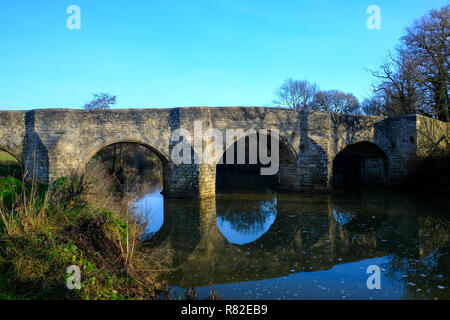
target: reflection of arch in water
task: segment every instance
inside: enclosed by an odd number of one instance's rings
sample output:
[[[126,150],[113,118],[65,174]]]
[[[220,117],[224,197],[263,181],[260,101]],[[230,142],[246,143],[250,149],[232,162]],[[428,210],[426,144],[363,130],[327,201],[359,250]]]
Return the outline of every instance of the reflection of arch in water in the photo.
[[[333,161],[333,184],[334,188],[351,187],[362,185],[372,185],[385,184],[387,180],[388,168],[388,164],[387,157],[381,148],[372,142],[365,141],[352,144],[346,147],[337,154]]]
[[[175,259],[173,266],[177,267],[193,252],[202,238],[201,226],[201,214],[198,202],[181,199],[176,200],[172,199],[163,198],[164,216],[164,220],[160,229],[151,237],[145,238],[145,243],[149,248],[170,247],[172,251],[172,255],[171,259]]]
[[[354,218],[355,220],[356,215],[346,212],[338,212],[337,210],[333,210],[333,217],[338,224],[342,226],[344,226],[351,222]]]
[[[235,202],[238,209],[234,209],[232,203],[230,203],[224,208],[220,208],[220,204],[218,205],[217,220],[217,225],[220,231],[228,241],[228,242],[240,245],[250,243],[258,239],[270,229],[276,218],[277,214],[277,201],[276,198],[271,200],[247,201],[243,211],[243,202],[239,201]]]
[[[383,222],[387,221],[390,203],[390,191],[366,189],[362,188],[362,189],[354,191],[342,193],[335,193],[330,199],[330,206],[332,218],[335,222],[349,231],[361,234],[366,234],[378,229]]]
[[[144,235],[144,239],[148,239],[154,236],[162,227],[164,223],[164,199],[163,195],[157,190],[153,191],[153,192],[146,194],[138,199],[132,204],[131,210],[144,217],[147,219],[147,223],[146,228]]]
[[[368,210],[366,207],[361,209],[365,211],[353,212],[349,211],[344,208],[333,208],[333,217],[336,222],[350,232],[354,232],[360,234],[364,234],[369,233],[375,231],[379,227],[381,223],[385,221],[387,217],[387,214],[385,210]]]

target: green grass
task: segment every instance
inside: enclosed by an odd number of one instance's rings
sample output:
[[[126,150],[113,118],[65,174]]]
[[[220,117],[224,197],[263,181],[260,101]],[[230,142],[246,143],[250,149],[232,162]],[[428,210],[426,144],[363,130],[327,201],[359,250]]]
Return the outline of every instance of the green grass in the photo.
[[[4,151],[1,151],[0,149],[0,163],[3,162],[18,162],[16,158],[10,154]]]
[[[17,161],[18,160],[8,153],[4,151],[0,150],[0,177],[13,177],[20,178],[21,176],[21,168],[20,163]]]
[[[5,208],[10,210],[15,202],[18,200],[18,195],[21,195],[23,190],[22,191],[23,186],[21,181],[13,177],[0,177],[0,203]]]
[[[112,272],[103,266],[101,253],[93,253],[90,248],[77,245],[75,241],[62,234],[63,229],[53,227],[53,231],[46,232],[42,230],[33,232],[27,235],[20,234],[7,238],[3,235],[1,248],[4,253],[0,259],[0,272],[2,276],[0,280],[0,296],[35,300],[48,299],[63,299],[67,298],[78,299],[125,299],[126,297],[118,287],[132,285],[132,280],[123,274]],[[82,277],[81,290],[68,290],[66,286],[68,277],[66,270],[69,265],[76,265],[80,267]]]
[[[92,184],[87,183],[82,177],[69,177],[61,179],[48,188],[33,186],[11,177],[0,178],[0,259],[0,299],[145,299],[153,299],[157,297],[157,291],[154,279],[148,272],[139,271],[153,268],[146,259],[133,253],[139,250],[133,245],[132,255],[127,249],[132,240],[141,236],[137,222],[116,208],[108,209],[99,206],[101,194],[92,199],[93,193]],[[68,290],[67,285],[67,266],[76,265],[81,269],[81,290]],[[11,205],[18,201],[16,206]]]

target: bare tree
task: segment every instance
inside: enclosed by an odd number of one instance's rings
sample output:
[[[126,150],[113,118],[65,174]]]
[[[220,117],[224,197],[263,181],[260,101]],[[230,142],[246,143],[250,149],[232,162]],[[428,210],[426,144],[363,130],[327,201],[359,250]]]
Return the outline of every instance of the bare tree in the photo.
[[[112,106],[116,104],[116,96],[111,96],[110,94],[104,93],[100,93],[98,94],[93,94],[94,98],[93,100],[92,100],[88,103],[84,105],[84,108],[89,110],[100,109],[108,109]]]
[[[382,95],[373,95],[372,97],[364,99],[361,104],[361,110],[363,114],[371,116],[385,116],[385,106],[386,104]]]
[[[395,116],[405,114],[413,114],[418,113],[421,102],[421,95],[418,89],[417,84],[418,79],[417,75],[416,62],[412,59],[399,47],[397,54],[389,53],[388,57],[385,63],[381,65],[379,70],[371,73],[378,80],[374,85],[374,90],[376,94],[384,96],[385,104],[385,114],[389,116]]]
[[[294,80],[290,78],[285,80],[281,86],[276,92],[277,99],[273,102],[282,105],[295,110],[305,111],[309,111],[311,109],[314,96],[317,91],[317,86],[305,80]]]
[[[394,53],[390,53],[385,63],[376,71],[371,72],[377,80],[373,87],[376,95],[381,96],[384,101],[384,115],[397,115],[418,113],[446,121],[450,121],[449,98],[450,78],[449,74],[450,28],[450,4],[439,10],[433,10],[413,23],[411,27],[405,28],[405,34],[401,39],[401,44]]]
[[[435,117],[444,121],[449,121],[449,98],[450,78],[449,73],[450,51],[450,4],[439,10],[433,10],[421,18],[415,21],[411,27],[406,28],[406,34],[402,37],[403,49],[415,62],[415,66],[420,76],[417,83],[424,92],[425,102],[431,106]]]
[[[338,90],[330,90],[326,91],[320,91],[315,94],[313,102],[314,109],[324,111],[335,113],[352,114],[356,114],[360,113],[360,108],[358,100],[353,94],[349,93],[345,93]]]

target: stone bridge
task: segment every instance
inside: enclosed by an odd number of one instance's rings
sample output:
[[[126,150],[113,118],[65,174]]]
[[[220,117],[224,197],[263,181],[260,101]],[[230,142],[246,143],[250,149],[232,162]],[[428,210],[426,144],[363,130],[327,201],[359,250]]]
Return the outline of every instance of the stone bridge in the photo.
[[[326,190],[341,182],[359,182],[383,184],[398,184],[408,171],[414,158],[437,147],[447,147],[450,126],[446,123],[416,115],[386,118],[325,113],[307,113],[278,108],[250,107],[191,107],[193,108],[149,109],[83,110],[67,109],[44,109],[25,111],[0,111],[0,148],[8,152],[19,160],[27,177],[33,177],[41,181],[48,183],[71,172],[82,172],[90,158],[106,146],[117,143],[135,143],[148,147],[162,160],[164,171],[164,194],[169,197],[206,198],[215,195],[216,164],[175,164],[171,159],[171,152],[178,142],[171,139],[176,129],[182,128],[194,133],[194,122],[201,121],[203,130],[213,128],[223,131],[227,129],[259,130],[266,129],[268,133],[277,129],[280,152],[279,170],[277,174],[279,187],[291,191],[300,191],[313,189]],[[232,141],[245,138],[245,134]],[[224,152],[231,145],[224,145]],[[204,145],[213,142],[204,140]]]

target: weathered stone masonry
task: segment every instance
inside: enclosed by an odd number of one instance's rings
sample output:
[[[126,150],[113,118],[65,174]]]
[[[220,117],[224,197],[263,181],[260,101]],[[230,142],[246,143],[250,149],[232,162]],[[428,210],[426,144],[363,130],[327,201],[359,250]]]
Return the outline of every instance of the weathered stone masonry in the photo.
[[[280,169],[278,175],[280,187],[292,191],[301,191],[307,189],[328,189],[332,186],[333,172],[333,159],[348,146],[363,142],[367,142],[381,150],[385,157],[386,168],[382,167],[383,160],[368,157],[363,160],[363,179],[390,184],[399,183],[410,167],[410,161],[418,155],[425,153],[432,147],[446,147],[449,135],[449,124],[415,115],[388,118],[317,113],[303,113],[287,109],[251,107],[231,107],[221,108],[197,107],[199,108],[103,110],[45,109],[25,111],[0,111],[0,148],[12,154],[20,161],[28,177],[34,177],[45,182],[50,182],[72,171],[82,171],[89,160],[96,152],[113,143],[124,142],[138,143],[152,149],[162,161],[164,169],[164,194],[170,197],[205,198],[215,195],[216,166],[205,164],[175,165],[170,159],[171,151],[175,144],[170,138],[178,127],[193,132],[194,121],[202,121],[203,130],[214,128],[224,131],[228,129],[278,129],[280,133]]]

